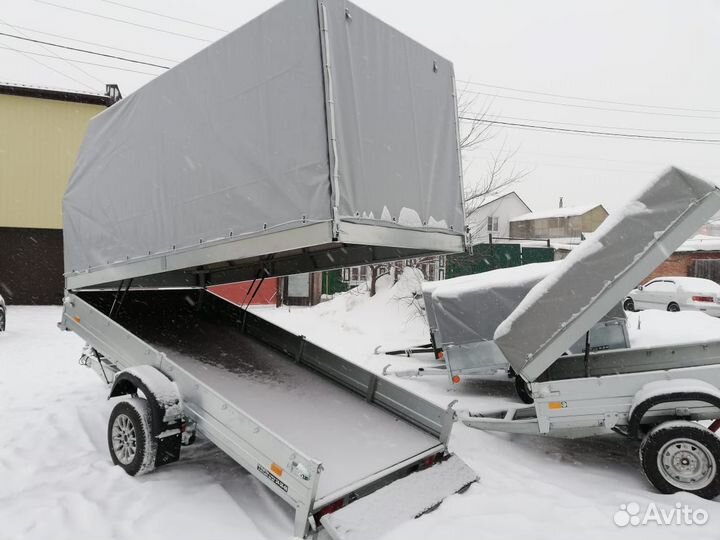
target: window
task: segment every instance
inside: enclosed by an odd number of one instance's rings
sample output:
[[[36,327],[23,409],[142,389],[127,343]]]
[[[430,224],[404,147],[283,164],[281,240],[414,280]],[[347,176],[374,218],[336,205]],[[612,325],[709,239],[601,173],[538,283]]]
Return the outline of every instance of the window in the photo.
[[[488,220],[487,224],[488,232],[498,232],[499,230],[499,218],[497,217],[492,216],[488,216],[487,220]]]
[[[663,280],[658,281],[654,281],[648,284],[643,289],[649,292],[670,292],[675,290],[676,286],[674,282]]]

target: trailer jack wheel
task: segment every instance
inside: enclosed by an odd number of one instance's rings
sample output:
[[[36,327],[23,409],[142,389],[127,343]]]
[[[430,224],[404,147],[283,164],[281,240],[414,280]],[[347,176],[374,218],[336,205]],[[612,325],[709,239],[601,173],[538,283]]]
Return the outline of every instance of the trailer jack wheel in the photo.
[[[108,425],[108,441],[109,449],[113,463],[124,469],[126,473],[132,476],[141,475],[151,471],[154,467],[157,449],[157,444],[152,436],[152,421],[150,408],[146,400],[135,398],[118,402],[111,412]]]
[[[671,421],[657,426],[646,435],[640,447],[640,459],[643,470],[647,478],[661,493],[670,494],[680,491],[685,491],[711,500],[720,494],[720,439],[711,431],[697,423],[686,421]]]
[[[534,403],[534,399],[530,390],[525,380],[519,375],[515,375],[515,386],[516,392],[519,397],[523,403],[530,404]]]

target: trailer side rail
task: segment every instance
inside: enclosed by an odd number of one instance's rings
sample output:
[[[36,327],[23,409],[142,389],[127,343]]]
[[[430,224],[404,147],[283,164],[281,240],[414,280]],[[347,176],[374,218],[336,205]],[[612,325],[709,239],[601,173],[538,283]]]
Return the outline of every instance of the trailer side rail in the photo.
[[[87,341],[102,354],[113,360],[119,370],[142,365],[151,365],[164,373],[176,383],[183,398],[183,407],[207,437],[271,490],[296,509],[296,528],[301,520],[303,529],[312,510],[322,469],[321,464],[307,456],[225,399],[208,386],[172,361],[164,354],[151,347],[76,295],[68,294],[60,327],[64,330],[71,330]],[[270,470],[274,463],[292,474],[283,475],[282,486],[275,483],[264,471]]]

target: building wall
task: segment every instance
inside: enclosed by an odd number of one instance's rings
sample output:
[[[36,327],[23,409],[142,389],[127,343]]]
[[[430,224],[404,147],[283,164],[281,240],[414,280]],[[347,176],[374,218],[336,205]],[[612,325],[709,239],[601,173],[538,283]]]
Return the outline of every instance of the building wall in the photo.
[[[227,284],[209,287],[209,291],[237,305],[243,306],[248,304],[253,305],[276,305],[279,300],[279,278],[267,278],[261,282],[263,283],[250,281]]]
[[[9,95],[0,95],[0,227],[62,229],[62,198],[90,118],[104,110],[105,106]]]
[[[581,216],[580,225],[580,232],[594,232],[605,220],[609,215],[603,206],[598,206],[589,212]]]
[[[512,222],[510,223],[511,237],[516,238],[579,238],[583,232],[594,232],[607,217],[608,213],[601,205],[579,216],[553,217]]]
[[[63,293],[62,199],[90,118],[104,110],[107,106],[23,96],[0,94],[0,291],[9,304],[60,304]]]
[[[506,238],[511,236],[510,219],[521,215],[531,211],[524,202],[513,192],[507,195],[482,206],[467,219],[467,223],[470,228],[473,243],[488,243],[490,233],[496,238]],[[498,217],[498,231],[492,231],[488,229],[488,217]]]
[[[709,260],[716,260],[720,259],[720,252],[702,251],[704,252],[678,252],[674,253],[643,281],[643,283],[655,278],[665,276],[694,276],[694,261],[700,259]]]
[[[63,254],[62,231],[57,229],[17,228],[0,228],[0,292],[8,304],[38,305],[61,304],[64,286],[63,279]]]

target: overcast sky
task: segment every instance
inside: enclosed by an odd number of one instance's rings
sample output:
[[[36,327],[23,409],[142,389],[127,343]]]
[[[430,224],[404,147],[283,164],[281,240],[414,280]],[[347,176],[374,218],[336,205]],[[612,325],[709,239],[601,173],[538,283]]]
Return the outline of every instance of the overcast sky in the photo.
[[[720,0],[577,1],[489,0],[357,0],[357,4],[454,62],[458,85],[467,98],[475,98],[471,113],[487,111],[494,120],[571,129],[720,140]],[[583,136],[496,126],[492,139],[464,157],[468,166],[465,183],[471,184],[481,177],[493,155],[503,149],[515,151],[513,165],[529,174],[516,189],[534,211],[556,207],[561,195],[568,206],[603,202],[610,210],[670,164],[720,183],[720,145]],[[273,0],[153,0],[0,0],[0,32],[130,57],[163,65],[173,65],[277,3]],[[0,35],[0,81],[83,90],[103,91],[105,82],[116,82],[127,95],[164,70],[37,45]],[[146,72],[139,73],[59,60],[52,55]],[[197,23],[189,23],[135,10],[133,6]],[[57,5],[98,14],[104,18],[61,8]],[[97,44],[126,50],[108,49]]]

